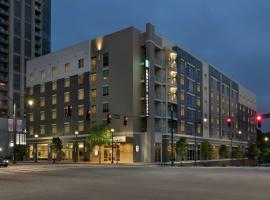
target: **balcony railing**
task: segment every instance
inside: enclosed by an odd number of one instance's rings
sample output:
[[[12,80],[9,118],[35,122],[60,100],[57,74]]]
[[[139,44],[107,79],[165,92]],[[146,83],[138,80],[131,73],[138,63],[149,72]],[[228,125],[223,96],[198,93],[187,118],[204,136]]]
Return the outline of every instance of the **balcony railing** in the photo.
[[[156,99],[165,100],[166,96],[165,93],[163,93],[157,92],[156,94],[155,92],[155,97]]]
[[[0,14],[7,16],[8,16],[8,12],[6,10],[0,9]]]
[[[155,58],[155,65],[162,67],[165,67],[166,65],[166,63],[164,59]]]
[[[1,47],[0,50],[0,52],[4,53],[8,53],[8,49],[3,47]]]
[[[164,111],[160,110],[155,110],[155,116],[158,117],[162,117],[162,118],[166,117],[166,115]]]
[[[158,82],[163,83],[164,85],[165,81],[165,77],[159,76],[155,76],[155,81]]]
[[[3,28],[0,28],[0,33],[7,34],[8,34],[8,31]]]

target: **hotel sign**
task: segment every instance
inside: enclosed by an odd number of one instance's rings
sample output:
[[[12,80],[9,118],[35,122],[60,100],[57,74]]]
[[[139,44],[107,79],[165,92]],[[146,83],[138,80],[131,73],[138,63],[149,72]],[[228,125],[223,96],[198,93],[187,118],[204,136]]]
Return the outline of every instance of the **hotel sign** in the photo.
[[[148,117],[149,117],[149,68],[150,64],[149,60],[146,59],[145,62],[145,116]]]

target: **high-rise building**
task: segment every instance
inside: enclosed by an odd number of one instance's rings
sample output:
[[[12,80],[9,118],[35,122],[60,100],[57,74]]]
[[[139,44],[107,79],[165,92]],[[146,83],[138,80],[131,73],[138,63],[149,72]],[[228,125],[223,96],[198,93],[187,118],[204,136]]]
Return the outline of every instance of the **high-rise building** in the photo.
[[[94,162],[98,161],[98,146],[89,153],[89,145],[84,141],[89,132],[89,128],[94,124],[107,124],[107,118],[111,116],[111,122],[107,126],[114,129],[114,157],[120,162],[167,162],[173,155],[171,149],[171,133],[175,144],[182,136],[188,140],[188,152],[185,159],[194,160],[196,153],[199,160],[201,143],[207,139],[213,146],[213,153],[212,158],[219,158],[218,151],[221,145],[227,145],[229,150],[231,143],[234,148],[240,145],[244,148],[255,138],[256,130],[254,121],[256,106],[256,99],[255,95],[217,69],[191,54],[178,45],[156,34],[153,25],[147,24],[145,33],[133,27],[127,28],[96,39],[85,41],[78,44],[29,61],[27,65],[27,97],[35,102],[33,106],[27,110],[27,122],[29,153],[29,157],[33,158],[36,140],[39,158],[48,159],[52,158],[51,143],[52,137],[59,137],[63,142],[62,159],[71,159],[75,155],[73,146],[79,142],[79,159],[89,159]],[[112,150],[110,145],[101,147],[101,162],[110,162]],[[231,119],[231,127],[227,126],[227,118]],[[37,140],[34,136],[35,134],[39,136]]]
[[[8,155],[7,151],[9,142],[12,142],[13,138],[12,134],[7,134],[7,118],[23,119],[25,114],[25,102],[24,98],[25,94],[26,76],[26,62],[32,58],[46,54],[50,52],[51,22],[51,0],[0,0],[0,119],[3,125],[0,132],[1,138],[0,146],[3,150],[3,155]]]
[[[1,0],[0,3],[0,111],[1,117],[12,117],[14,112],[14,103],[17,117],[23,118],[24,114],[24,102],[25,84],[26,62],[32,58],[46,54],[50,52],[50,24],[51,0]]]

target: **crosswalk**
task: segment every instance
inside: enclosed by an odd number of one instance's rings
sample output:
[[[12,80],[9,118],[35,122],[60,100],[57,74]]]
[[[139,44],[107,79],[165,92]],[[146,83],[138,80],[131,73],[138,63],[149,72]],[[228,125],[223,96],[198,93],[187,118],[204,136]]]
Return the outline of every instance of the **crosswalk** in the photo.
[[[6,168],[2,167],[0,169],[0,176],[3,175],[7,175],[22,174],[46,172],[58,170],[62,169],[59,167],[51,165],[46,166],[38,165],[24,165],[22,166],[10,166]]]

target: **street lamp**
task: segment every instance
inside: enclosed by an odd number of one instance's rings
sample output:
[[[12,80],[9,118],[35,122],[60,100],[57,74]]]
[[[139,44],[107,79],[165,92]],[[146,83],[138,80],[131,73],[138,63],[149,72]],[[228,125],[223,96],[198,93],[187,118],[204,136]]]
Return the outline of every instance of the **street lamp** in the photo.
[[[267,137],[265,137],[264,140],[266,142],[268,142],[269,138]]]
[[[241,129],[240,131],[239,129],[238,134],[241,135],[242,133]]]
[[[35,162],[36,164],[38,159],[37,152],[38,154],[37,150],[38,152],[37,144],[38,134],[36,134],[34,135],[36,144],[35,143],[36,148],[34,149],[36,150],[35,153]]]
[[[35,102],[31,99],[28,100],[28,104],[31,108],[32,107],[34,103]]]
[[[109,131],[111,131],[111,140],[112,146],[112,150],[111,163],[113,164],[114,163],[113,158],[113,134],[115,130],[113,128]]]
[[[78,146],[77,137],[79,133],[80,132],[76,131],[74,133],[76,137],[75,148],[74,147],[75,153],[75,162],[79,161],[78,160]]]

